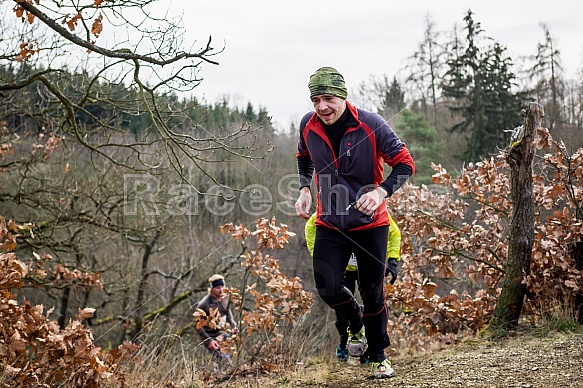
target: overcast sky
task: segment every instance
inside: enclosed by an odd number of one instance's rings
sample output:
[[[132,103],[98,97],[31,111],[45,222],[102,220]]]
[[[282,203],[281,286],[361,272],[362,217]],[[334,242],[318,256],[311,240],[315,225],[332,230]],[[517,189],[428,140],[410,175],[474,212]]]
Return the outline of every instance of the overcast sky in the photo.
[[[204,64],[201,74],[204,80],[194,93],[199,98],[204,97],[207,103],[214,103],[223,95],[229,95],[234,105],[245,106],[249,101],[255,106],[264,106],[279,127],[287,127],[290,122],[298,122],[302,115],[311,109],[307,87],[308,77],[320,66],[333,66],[343,74],[350,92],[372,75],[379,76],[386,74],[392,78],[404,65],[423,39],[426,16],[431,17],[437,31],[452,31],[455,24],[463,25],[463,18],[469,8],[473,11],[475,21],[480,22],[486,35],[506,46],[515,63],[520,55],[535,55],[537,44],[545,39],[540,23],[545,21],[558,44],[566,76],[575,78],[583,65],[583,0],[500,0],[476,1],[448,0],[444,1],[426,0],[393,1],[341,0],[324,1],[304,0],[172,0],[170,13],[175,14],[183,10],[188,33],[202,43],[211,35],[216,49],[225,44],[224,52],[215,58],[220,66]]]

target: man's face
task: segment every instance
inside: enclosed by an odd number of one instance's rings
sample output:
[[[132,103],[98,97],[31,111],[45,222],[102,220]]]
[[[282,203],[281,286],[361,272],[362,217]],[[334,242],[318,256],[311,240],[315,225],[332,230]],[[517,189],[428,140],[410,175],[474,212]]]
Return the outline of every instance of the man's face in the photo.
[[[211,288],[210,293],[210,295],[216,299],[217,299],[221,300],[224,295],[224,286],[220,285],[222,286],[219,286]]]
[[[326,94],[313,96],[311,99],[315,111],[318,116],[326,125],[330,125],[336,122],[344,112],[346,108],[346,101],[338,97],[328,94]]]

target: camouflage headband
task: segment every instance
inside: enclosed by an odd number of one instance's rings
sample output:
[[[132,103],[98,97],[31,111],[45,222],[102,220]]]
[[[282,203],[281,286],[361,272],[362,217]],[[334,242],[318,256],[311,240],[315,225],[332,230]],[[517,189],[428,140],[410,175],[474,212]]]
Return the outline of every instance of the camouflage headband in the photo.
[[[311,76],[308,85],[310,93],[310,97],[313,97],[317,95],[328,94],[344,99],[347,99],[347,90],[343,76],[335,69],[330,67],[322,67],[313,74]]]

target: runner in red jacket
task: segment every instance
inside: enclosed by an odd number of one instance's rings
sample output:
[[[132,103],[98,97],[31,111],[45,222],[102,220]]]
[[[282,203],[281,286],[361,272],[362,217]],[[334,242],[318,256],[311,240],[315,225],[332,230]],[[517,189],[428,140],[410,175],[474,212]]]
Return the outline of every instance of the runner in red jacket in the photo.
[[[312,74],[308,85],[315,112],[307,113],[301,121],[297,155],[298,171],[300,178],[300,195],[295,205],[297,216],[309,219],[312,199],[310,185],[315,171],[317,225],[313,256],[314,276],[319,296],[331,307],[350,322],[348,351],[355,356],[360,356],[367,348],[374,377],[379,378],[390,377],[395,373],[383,350],[390,344],[387,332],[387,313],[383,287],[389,219],[385,202],[414,172],[414,163],[406,147],[380,115],[354,107],[346,101],[347,91],[342,75],[331,67],[322,67]],[[342,286],[342,279],[351,253],[356,255],[359,271],[359,288],[364,304],[364,310],[358,305],[351,292]],[[383,181],[384,163],[392,167],[390,174]]]

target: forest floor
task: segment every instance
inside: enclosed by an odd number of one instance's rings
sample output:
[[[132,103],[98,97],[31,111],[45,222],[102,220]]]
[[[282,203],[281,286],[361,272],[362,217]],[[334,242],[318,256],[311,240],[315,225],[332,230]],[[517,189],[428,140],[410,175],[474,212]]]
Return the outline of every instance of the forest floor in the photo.
[[[369,368],[356,362],[320,361],[299,366],[293,370],[288,370],[283,373],[249,377],[238,377],[210,386],[219,387],[259,387],[263,388],[286,387],[338,388],[379,387],[521,387],[583,387],[583,332],[575,333],[549,333],[542,335],[521,334],[503,341],[468,340],[461,344],[453,345],[436,352],[419,356],[396,357],[392,361],[396,374],[393,378],[378,380],[373,379]]]

